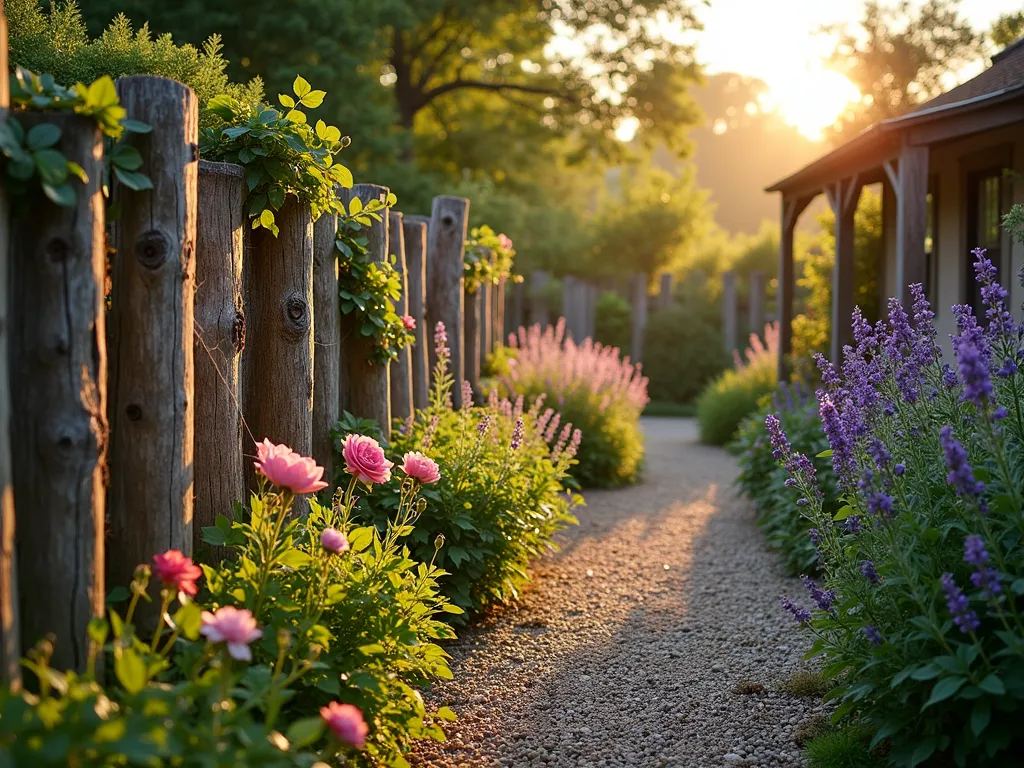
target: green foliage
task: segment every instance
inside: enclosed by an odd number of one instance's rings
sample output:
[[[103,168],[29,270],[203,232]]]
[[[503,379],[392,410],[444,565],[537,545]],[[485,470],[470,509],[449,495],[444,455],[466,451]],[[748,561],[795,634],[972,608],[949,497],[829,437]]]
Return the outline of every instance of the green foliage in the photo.
[[[735,437],[743,420],[755,411],[763,398],[773,392],[777,385],[777,354],[778,330],[769,324],[766,328],[767,343],[762,343],[758,336],[751,334],[751,348],[747,350],[745,362],[737,358],[737,366],[724,372],[704,389],[697,400],[697,416],[701,442],[713,445],[725,445]]]
[[[523,414],[521,400],[514,404],[493,398],[488,406],[453,410],[449,405],[452,382],[442,355],[435,371],[430,408],[417,413],[413,423],[393,433],[388,453],[397,465],[405,453],[418,450],[436,460],[441,468],[441,481],[422,490],[428,502],[408,540],[413,558],[442,566],[449,574],[441,582],[445,596],[468,611],[479,611],[487,605],[515,600],[527,578],[531,560],[556,548],[553,535],[576,521],[571,510],[582,503],[582,497],[568,492],[568,475],[575,451],[568,423],[560,433],[552,429],[546,434],[539,403]],[[360,502],[354,513],[359,519],[382,528],[394,516],[399,496],[386,490]],[[337,439],[365,427],[349,418],[335,432]],[[522,431],[517,446],[513,447],[517,429]]]
[[[368,259],[368,236],[365,231],[374,221],[380,222],[397,200],[392,193],[386,200],[372,200],[364,205],[360,198],[352,196],[347,212],[340,201],[336,245],[339,255],[339,277],[340,307],[343,314],[352,316],[359,324],[361,336],[373,339],[373,355],[370,361],[384,366],[398,357],[399,350],[413,343],[415,337],[396,312],[394,303],[401,299],[402,278],[394,266],[395,256],[382,264]]]
[[[600,295],[596,304],[595,315],[595,340],[607,347],[615,347],[620,349],[623,354],[629,354],[629,347],[631,342],[632,322],[632,309],[630,303],[614,291],[606,291]]]
[[[512,267],[515,251],[512,246],[512,242],[505,234],[497,234],[487,225],[471,229],[470,239],[466,241],[464,252],[464,288],[471,293],[475,293],[479,286],[489,283],[496,285],[503,279],[510,278],[516,281],[522,281],[521,277],[513,276]]]
[[[674,303],[670,307],[654,312],[648,321],[644,341],[644,371],[649,380],[649,395],[654,400],[684,403],[693,401],[704,389],[708,382],[720,374],[729,362],[729,356],[724,352],[721,335],[718,328],[694,316],[691,309],[684,304]]]
[[[990,33],[993,43],[1001,49],[1017,41],[1024,33],[1024,10],[1002,14],[993,22]]]
[[[70,89],[57,84],[50,74],[38,75],[20,67],[10,77],[10,94],[13,111],[0,126],[0,151],[7,160],[5,166],[6,184],[16,197],[25,200],[36,178],[44,194],[57,205],[74,206],[77,197],[70,177],[87,184],[88,176],[79,164],[68,159],[58,148],[63,134],[59,125],[30,118],[30,114],[43,115],[47,112],[66,112],[94,119],[108,142],[105,157],[109,168],[123,184],[132,189],[149,189],[152,185],[148,177],[138,171],[143,160],[135,148],[115,142],[126,132],[144,133],[151,130],[150,125],[127,119],[125,110],[120,105],[113,80],[103,76],[88,87],[81,83]]]
[[[737,482],[742,492],[755,503],[758,524],[764,529],[769,545],[781,554],[791,574],[810,573],[818,569],[818,554],[812,543],[809,532],[814,524],[801,511],[786,484],[788,474],[771,455],[773,450],[765,430],[765,417],[770,413],[777,416],[795,449],[811,458],[817,470],[826,512],[833,515],[840,508],[839,495],[829,458],[822,455],[829,447],[819,419],[817,402],[806,387],[800,383],[790,385],[783,382],[773,397],[742,422],[732,448],[738,453],[740,472]]]
[[[862,724],[851,724],[841,728],[831,729],[811,740],[805,750],[809,768],[875,768],[884,763],[884,758],[871,750],[870,743],[872,734],[870,729]]]
[[[188,85],[195,91],[201,107],[218,94],[230,93],[237,98],[252,102],[261,99],[262,87],[258,80],[244,86],[231,85],[225,72],[227,61],[222,57],[220,38],[212,34],[200,48],[189,45],[176,46],[168,33],[153,38],[145,23],[136,33],[126,16],[118,15],[96,40],[90,37],[77,2],[65,0],[51,4],[47,12],[36,0],[6,0],[5,9],[9,25],[9,59],[12,67],[21,66],[33,71],[51,73],[57,83],[67,86],[80,82],[93,82],[105,76],[115,79],[125,75],[150,74],[172,78]],[[104,24],[113,16],[112,12],[103,18]],[[92,11],[95,4],[90,1],[88,11]]]
[[[351,188],[353,180],[351,172],[334,157],[351,142],[336,127],[327,125],[321,120],[310,127],[306,114],[297,107],[316,108],[323,102],[325,92],[313,89],[301,76],[296,76],[292,86],[294,97],[281,93],[278,98],[286,113],[262,103],[246,102],[227,94],[214,97],[206,107],[207,112],[220,120],[220,124],[203,129],[200,134],[200,153],[206,159],[244,166],[247,190],[246,208],[254,229],[262,227],[271,231],[276,238],[278,232],[274,213],[282,207],[290,195],[311,206],[313,220],[330,211],[342,212],[337,187]]]
[[[640,414],[647,403],[647,380],[636,367],[622,359],[617,349],[595,344],[589,337],[580,346],[564,338],[565,324],[563,317],[555,327],[522,329],[515,341],[515,357],[509,360],[509,374],[501,379],[501,386],[512,396],[522,396],[531,401],[543,394],[551,405],[556,405],[562,422],[569,421],[581,430],[583,438],[572,475],[583,487],[612,487],[636,482],[642,468],[644,453],[643,435],[639,423]]]

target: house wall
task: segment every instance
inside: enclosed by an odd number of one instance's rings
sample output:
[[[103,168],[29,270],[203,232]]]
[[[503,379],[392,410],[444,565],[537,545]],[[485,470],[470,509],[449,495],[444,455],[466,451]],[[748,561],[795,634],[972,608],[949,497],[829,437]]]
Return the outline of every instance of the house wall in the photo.
[[[974,245],[966,242],[966,177],[969,172],[992,165],[994,161],[1003,164],[1004,152],[1009,168],[1024,175],[1024,122],[1015,125],[941,145],[933,146],[930,155],[929,169],[937,194],[936,228],[938,260],[936,295],[929,297],[935,311],[939,338],[948,351],[949,335],[955,332],[955,324],[950,307],[966,300],[966,262]],[[1011,309],[1018,320],[1024,316],[1021,304],[1024,299],[1024,290],[1017,279],[1017,273],[1024,264],[1024,246],[1018,243],[1011,246],[1009,235],[1004,232],[1002,244],[1003,260],[999,266],[1001,281],[1010,292]],[[886,297],[898,294],[895,277],[896,231],[896,202],[891,190],[887,186],[883,212],[885,249],[884,289]],[[1003,212],[1013,203],[1024,203],[1024,183],[1007,178],[1004,182]]]

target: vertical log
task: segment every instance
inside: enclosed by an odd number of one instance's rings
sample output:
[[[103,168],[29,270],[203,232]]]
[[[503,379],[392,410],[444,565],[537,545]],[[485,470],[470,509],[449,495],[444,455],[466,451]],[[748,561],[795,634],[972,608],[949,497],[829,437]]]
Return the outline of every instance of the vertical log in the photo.
[[[487,282],[478,288],[477,292],[478,310],[478,346],[479,350],[478,371],[482,370],[485,365],[489,353],[492,311],[493,283]]]
[[[73,180],[77,199],[73,207],[59,207],[40,196],[10,221],[10,347],[11,443],[17,447],[12,456],[14,502],[16,506],[18,581],[32,589],[20,595],[21,642],[26,650],[50,632],[56,635],[53,667],[83,669],[87,658],[87,624],[104,611],[104,544],[106,453],[108,438],[106,403],[107,383],[104,289],[105,276],[104,201],[100,189],[103,165],[102,139],[94,120],[68,114],[32,115],[17,118],[25,129],[44,121],[56,123],[63,131],[58,150],[84,168],[89,180],[84,186]],[[3,500],[5,516],[11,504],[6,489]]]
[[[449,196],[439,196],[434,199],[428,234],[428,299],[427,311],[428,333],[432,334],[437,323],[442,322],[446,328],[451,355],[450,370],[456,382],[452,395],[455,407],[461,407],[461,381],[466,378],[463,350],[463,294],[464,248],[468,227],[469,199]],[[435,351],[432,344],[430,350],[431,368],[436,362]]]
[[[348,323],[343,330],[344,379],[347,390],[342,396],[342,401],[347,404],[346,408],[356,416],[376,420],[387,437],[391,432],[391,406],[389,376],[389,366],[372,362],[373,346],[372,338],[363,336],[358,324]],[[383,221],[374,221],[367,231],[368,238],[367,259],[382,264],[389,260],[390,251],[388,209],[381,211]],[[359,184],[348,190],[343,190],[342,197],[347,208],[351,199],[356,196],[365,204],[372,200],[386,200],[389,190],[385,187],[372,184]]]
[[[492,325],[492,352],[504,344],[505,334],[505,326],[506,304],[507,300],[506,291],[507,278],[501,277],[498,285],[496,289],[496,296],[494,304],[494,317]]]
[[[764,309],[765,293],[765,275],[763,271],[755,271],[750,274],[749,295],[749,321],[751,332],[759,334],[763,334],[765,323]]]
[[[406,347],[398,351],[398,360],[391,364],[390,377],[390,385],[392,418],[404,421],[413,416],[412,368],[411,349]],[[388,218],[391,253],[395,258],[395,267],[399,274],[401,285],[401,296],[396,307],[396,312],[401,316],[408,315],[408,283],[403,221],[403,213],[391,211]]]
[[[660,276],[659,287],[659,310],[663,310],[667,309],[671,306],[673,298],[672,294],[673,288],[673,276],[669,273],[665,273]]]
[[[481,343],[480,338],[482,333],[480,320],[481,310],[481,286],[471,292],[466,289],[463,300],[464,342],[464,364],[465,378],[470,384],[475,394],[479,392],[481,364]],[[456,387],[461,387],[462,381],[456,381]]]
[[[9,208],[5,187],[0,183],[0,676],[16,687],[20,684],[20,663],[21,654],[15,538],[15,516],[11,448],[10,444],[11,400],[9,372],[10,295],[9,291],[10,259],[8,248],[10,236]],[[0,0],[0,72],[8,72],[7,23],[3,8],[3,0]],[[9,79],[0,77],[0,121],[6,121],[9,107]]]
[[[305,457],[312,453],[313,375],[314,348],[313,325],[313,226],[309,205],[290,197],[275,215],[280,234],[276,237],[266,229],[250,230],[250,240],[245,269],[245,299],[248,320],[247,339],[243,356],[243,408],[250,431],[257,442],[266,438],[275,443],[284,443]],[[247,480],[252,486],[256,479],[250,463],[246,462]]]
[[[631,357],[633,362],[642,362],[644,340],[647,322],[648,308],[648,293],[647,288],[648,278],[645,273],[635,273],[633,277],[632,292],[632,314]]]
[[[331,478],[333,462],[333,447],[330,433],[340,416],[341,319],[338,280],[338,252],[336,247],[337,215],[333,213],[323,213],[313,226],[313,255],[312,295],[314,349],[313,374],[312,455],[325,470],[324,478]]]
[[[550,312],[544,292],[549,279],[549,272],[538,270],[531,273],[530,287],[531,301],[529,323],[538,324],[544,327],[550,324]]]
[[[514,282],[512,286],[511,304],[510,311],[505,328],[505,337],[518,331],[525,323],[525,301],[526,285],[522,282]]]
[[[735,280],[735,272],[727,271],[722,275],[723,287],[722,310],[723,336],[725,351],[730,354],[737,349],[738,341],[737,303]]]
[[[577,297],[576,284],[576,277],[572,275],[564,275],[562,279],[562,315],[565,319],[566,337],[572,339],[578,343],[582,341],[577,328],[576,312],[577,308],[576,301]]]
[[[200,161],[198,172],[198,209],[197,222],[194,365],[195,369],[195,489],[193,541],[197,545],[201,540],[203,527],[214,525],[218,514],[230,515],[234,501],[246,502],[241,409],[240,363],[245,340],[245,323],[242,296],[242,278],[245,220],[243,208],[245,194],[244,169],[239,165]],[[214,559],[221,559],[228,551],[217,547]]]
[[[116,88],[128,117],[153,125],[152,133],[131,136],[126,140],[138,149],[154,188],[136,192],[114,183],[114,198],[122,208],[114,230],[115,255],[112,266],[112,305],[110,313],[110,380],[111,470],[107,576],[112,584],[128,584],[137,564],[151,561],[153,554],[174,548],[190,555],[193,542],[194,361],[193,352],[198,155],[198,104],[193,90],[171,79],[149,76],[120,78]]]
[[[406,253],[409,304],[408,312],[416,322],[415,336],[416,340],[411,349],[411,360],[413,384],[413,401],[416,409],[426,408],[428,404],[430,383],[428,352],[430,333],[426,319],[427,224],[429,220],[425,217],[405,215],[403,219],[403,231]]]

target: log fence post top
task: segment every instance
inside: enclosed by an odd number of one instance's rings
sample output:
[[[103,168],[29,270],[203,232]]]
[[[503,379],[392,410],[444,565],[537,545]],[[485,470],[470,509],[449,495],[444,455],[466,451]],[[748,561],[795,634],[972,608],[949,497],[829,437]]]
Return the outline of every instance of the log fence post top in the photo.
[[[198,166],[200,173],[207,174],[230,176],[241,178],[244,177],[245,170],[242,166],[233,163],[219,162],[200,159]]]

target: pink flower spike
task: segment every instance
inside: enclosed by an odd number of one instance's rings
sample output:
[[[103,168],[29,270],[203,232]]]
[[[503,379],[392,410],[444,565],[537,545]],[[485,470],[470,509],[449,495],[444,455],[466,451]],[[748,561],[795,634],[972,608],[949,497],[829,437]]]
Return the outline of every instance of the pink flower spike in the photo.
[[[349,549],[349,543],[344,533],[332,528],[327,528],[322,531],[320,539],[323,547],[328,551],[335,554],[339,554]]]
[[[257,445],[257,459],[254,465],[257,471],[268,479],[273,485],[290,490],[297,495],[314,493],[328,487],[328,483],[322,480],[324,469],[318,466],[312,458],[304,457],[293,451],[285,445],[276,445],[265,439]]]
[[[153,574],[167,586],[172,586],[189,596],[196,596],[198,589],[196,582],[202,575],[202,569],[194,564],[192,560],[184,555],[179,550],[171,549],[162,554],[154,555],[153,560]]]
[[[386,460],[384,453],[377,441],[367,436],[351,434],[345,438],[342,448],[342,454],[346,464],[346,471],[368,486],[388,482],[391,477],[391,470],[395,464]]]
[[[320,709],[321,716],[327,725],[339,740],[360,749],[364,746],[369,729],[360,710],[351,704],[344,704],[333,702]]]
[[[404,455],[401,469],[407,476],[424,484],[432,484],[438,482],[440,478],[439,468],[436,462],[423,454],[418,452],[409,452]]]
[[[249,644],[261,638],[263,634],[250,611],[232,606],[223,606],[214,613],[205,610],[201,616],[202,623],[201,634],[214,644],[226,643],[229,655],[236,660],[251,661],[252,656]]]
[[[407,331],[414,331],[416,328],[416,322],[414,318],[408,315],[404,315],[400,317],[403,325]]]

